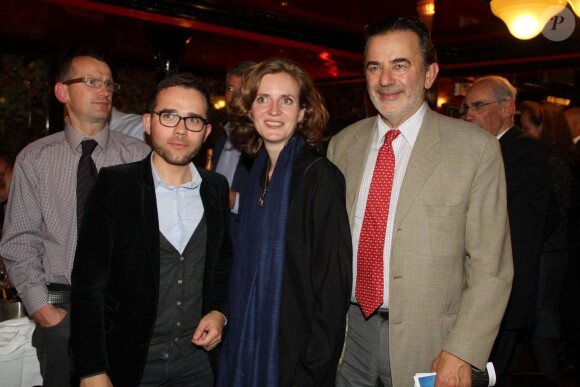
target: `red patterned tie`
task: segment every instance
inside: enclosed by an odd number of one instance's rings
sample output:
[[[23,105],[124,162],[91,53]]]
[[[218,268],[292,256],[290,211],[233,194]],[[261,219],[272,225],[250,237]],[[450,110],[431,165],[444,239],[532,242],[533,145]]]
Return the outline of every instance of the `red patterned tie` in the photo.
[[[383,260],[384,246],[392,186],[395,168],[395,158],[391,142],[399,135],[400,130],[389,130],[385,136],[384,142],[379,151],[374,170],[369,192],[358,246],[357,261],[357,271],[355,295],[364,315],[368,318],[383,302],[384,275]]]

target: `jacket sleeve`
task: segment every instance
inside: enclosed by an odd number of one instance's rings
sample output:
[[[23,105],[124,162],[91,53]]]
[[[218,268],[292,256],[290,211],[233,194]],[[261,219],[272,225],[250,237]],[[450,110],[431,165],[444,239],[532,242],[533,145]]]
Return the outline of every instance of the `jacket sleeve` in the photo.
[[[306,173],[311,176],[305,179],[307,190],[304,205],[304,227],[306,231],[304,238],[305,249],[303,254],[307,256],[311,254],[310,259],[305,261],[311,266],[306,269],[310,276],[304,286],[309,287],[312,294],[310,309],[309,333],[302,348],[294,379],[294,385],[298,386],[315,385],[320,386],[333,385],[339,358],[343,347],[346,324],[346,314],[350,301],[352,281],[352,242],[345,201],[345,183],[343,175],[325,159],[321,159],[313,168],[319,173]]]
[[[501,153],[497,142],[490,139],[483,149],[468,197],[465,234],[466,259],[464,264],[467,275],[467,284],[461,298],[456,324],[447,337],[443,349],[480,369],[484,369],[506,307],[510,293],[513,275],[513,267],[510,234],[507,211],[505,176]]]
[[[105,337],[105,291],[109,274],[112,246],[115,234],[115,220],[113,183],[109,178],[106,169],[102,169],[85,206],[85,214],[79,236],[72,273],[71,326],[70,347],[74,375],[81,377],[105,372],[109,367]]]
[[[14,167],[14,171],[4,227],[0,244],[0,252],[12,280],[29,314],[33,313],[47,304],[47,298],[46,277],[42,262],[44,250],[43,229],[43,216],[38,175],[30,155],[26,154],[18,157]]]
[[[216,215],[216,218],[210,220],[214,225],[212,238],[216,238],[208,248],[213,250],[206,253],[215,255],[216,259],[210,281],[211,281],[210,289],[204,304],[204,314],[214,310],[220,311],[227,317],[228,292],[233,256],[233,248],[229,232],[230,211],[229,206],[229,190],[227,180],[222,176],[216,173],[209,175],[204,172],[203,178],[212,181],[212,188],[207,191],[212,191],[215,196],[216,211],[208,216]]]

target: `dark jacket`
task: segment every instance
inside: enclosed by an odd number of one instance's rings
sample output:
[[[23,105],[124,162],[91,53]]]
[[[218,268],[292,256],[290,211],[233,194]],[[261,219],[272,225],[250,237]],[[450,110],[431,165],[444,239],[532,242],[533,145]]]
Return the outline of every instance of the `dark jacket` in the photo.
[[[342,173],[327,159],[320,156],[306,145],[297,158],[292,177],[286,239],[286,251],[282,290],[279,335],[279,386],[334,386],[336,371],[344,340],[346,315],[351,295],[352,277],[352,243],[345,201],[345,182]],[[247,200],[258,200],[258,198],[247,198]]]
[[[83,225],[80,232],[72,275],[71,332],[71,345],[74,373],[78,376],[86,376],[106,371],[115,386],[137,386],[142,376],[157,313],[160,276],[160,249],[158,216],[150,156],[139,162],[102,169],[87,204]],[[228,190],[226,178],[218,174],[198,169],[203,180],[200,189],[207,225],[207,245],[202,300],[203,315],[214,309],[226,314],[227,294],[232,258],[231,243],[228,231]]]
[[[519,329],[529,327],[535,311],[539,264],[545,224],[551,190],[551,182],[547,155],[540,143],[535,139],[514,126],[506,132],[499,140],[505,167],[507,191],[507,198],[514,265],[514,276],[511,294],[502,324],[502,329]]]

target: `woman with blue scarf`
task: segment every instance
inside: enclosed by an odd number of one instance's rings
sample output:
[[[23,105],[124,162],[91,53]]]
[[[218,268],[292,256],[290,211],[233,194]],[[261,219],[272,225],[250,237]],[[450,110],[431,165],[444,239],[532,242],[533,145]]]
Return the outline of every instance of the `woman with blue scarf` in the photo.
[[[230,105],[230,117],[235,124],[234,139],[248,154],[257,155],[241,208],[242,217],[230,283],[228,323],[220,360],[218,386],[334,386],[337,367],[343,344],[352,280],[351,269],[352,251],[350,231],[345,202],[345,183],[341,172],[318,152],[328,116],[321,97],[300,65],[286,58],[272,58],[250,68],[244,75],[242,88]]]

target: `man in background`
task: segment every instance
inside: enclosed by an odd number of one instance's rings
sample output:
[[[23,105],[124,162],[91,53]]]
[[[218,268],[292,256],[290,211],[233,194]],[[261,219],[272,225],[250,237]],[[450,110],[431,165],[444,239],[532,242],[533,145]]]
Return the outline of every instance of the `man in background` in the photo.
[[[240,194],[243,190],[248,179],[253,160],[246,154],[240,150],[235,148],[230,139],[233,128],[228,121],[224,127],[224,132],[220,138],[216,142],[213,155],[213,164],[217,172],[225,176],[230,186],[229,201],[231,211],[230,218],[230,232],[233,243],[236,244],[240,219],[239,209],[240,201]],[[226,104],[228,107],[232,99],[242,86],[242,78],[243,74],[247,69],[255,64],[255,62],[245,61],[239,63],[228,71],[226,78],[226,87],[225,94]]]
[[[563,290],[562,305],[562,316],[563,320],[565,348],[560,371],[563,376],[580,375],[580,310],[578,306],[580,302],[580,267],[580,107],[574,107],[564,110],[574,144],[574,161],[572,166],[573,176],[572,185],[571,206],[568,219],[569,241],[569,262],[568,271]]]
[[[146,142],[147,140],[146,132],[143,123],[142,115],[126,113],[120,111],[114,107],[112,107],[111,116],[109,124],[110,130],[116,131],[136,138]]]
[[[462,119],[476,124],[499,140],[505,169],[508,210],[511,236],[514,270],[513,284],[509,301],[490,359],[494,364],[498,376],[515,372],[523,350],[523,339],[530,331],[536,311],[539,264],[551,189],[551,181],[547,156],[540,143],[515,125],[514,120],[517,90],[505,78],[498,76],[488,76],[476,79],[466,96],[463,104]]]
[[[68,118],[64,131],[40,139],[26,146],[17,156],[0,248],[0,254],[28,313],[37,323],[31,342],[37,351],[44,386],[62,387],[70,385],[70,361],[68,353],[70,288],[71,272],[77,240],[77,232],[82,222],[84,200],[92,187],[97,171],[102,167],[140,160],[151,151],[144,142],[109,130],[108,122],[111,110],[113,94],[120,88],[113,80],[107,58],[92,48],[68,51],[57,68],[54,92],[57,99],[66,107]]]
[[[574,107],[564,110],[564,112],[570,129],[572,140],[577,145],[580,140],[580,107]]]
[[[11,173],[12,163],[7,155],[0,154],[0,238],[1,236],[1,231],[3,227],[4,220],[8,195],[8,184],[6,176],[7,174]]]

